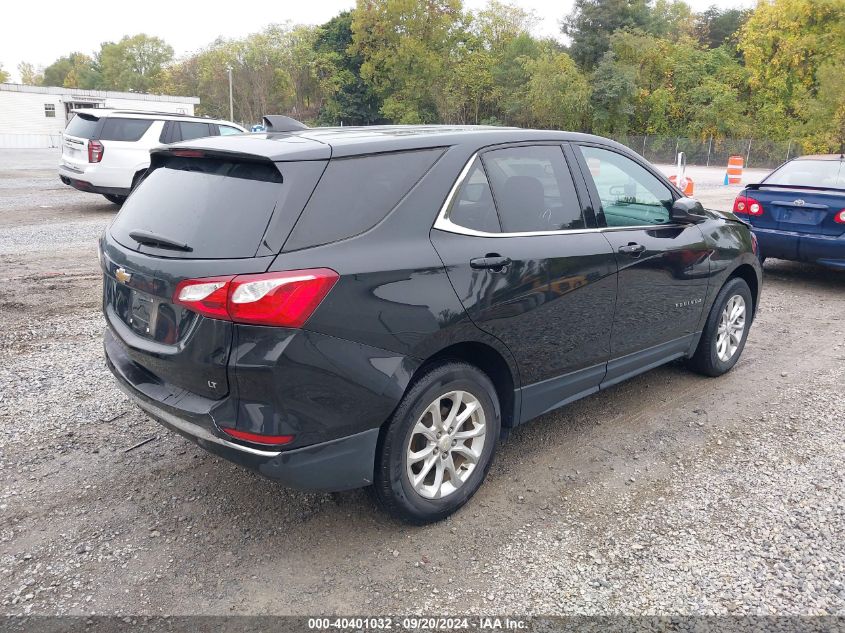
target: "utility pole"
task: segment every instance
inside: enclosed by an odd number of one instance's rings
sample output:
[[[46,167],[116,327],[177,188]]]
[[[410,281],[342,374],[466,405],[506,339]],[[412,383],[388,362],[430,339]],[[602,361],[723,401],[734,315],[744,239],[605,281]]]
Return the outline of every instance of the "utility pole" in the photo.
[[[232,69],[230,65],[227,68],[228,73],[229,91],[230,121],[234,122],[233,107],[233,100]]]

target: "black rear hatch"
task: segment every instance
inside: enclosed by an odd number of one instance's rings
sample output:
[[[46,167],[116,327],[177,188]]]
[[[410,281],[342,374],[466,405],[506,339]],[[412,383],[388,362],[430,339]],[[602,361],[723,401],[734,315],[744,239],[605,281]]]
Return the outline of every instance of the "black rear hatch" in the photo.
[[[104,279],[104,310],[109,325],[132,360],[150,373],[149,379],[211,398],[221,398],[228,394],[227,366],[234,330],[231,322],[202,316],[172,302],[177,283],[187,279],[265,272],[286,238],[326,166],[323,160],[274,163],[261,157],[178,149],[153,154],[150,171],[122,208],[102,240]]]

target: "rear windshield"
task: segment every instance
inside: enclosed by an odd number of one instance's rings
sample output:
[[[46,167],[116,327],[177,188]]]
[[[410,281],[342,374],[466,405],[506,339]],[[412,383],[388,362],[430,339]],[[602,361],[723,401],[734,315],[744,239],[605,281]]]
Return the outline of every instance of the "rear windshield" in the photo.
[[[99,119],[91,116],[76,113],[68,123],[65,129],[65,133],[71,136],[88,139],[92,138]]]
[[[373,227],[389,213],[432,166],[443,153],[442,148],[430,149],[341,158],[331,160],[313,195],[285,245],[285,250],[289,251],[329,243],[357,235]]]
[[[207,158],[183,158],[175,157],[151,171],[125,203],[111,227],[111,235],[126,247],[165,256],[205,259],[222,259],[254,257],[284,187],[282,174],[273,163],[247,162]],[[189,252],[174,251],[170,253],[155,246],[141,245],[128,234],[141,230],[190,246]]]
[[[139,140],[143,136],[153,123],[153,120],[121,118],[110,117],[105,120],[99,135],[99,140],[119,141],[134,142]]]
[[[805,160],[794,160],[782,166],[765,179],[764,183],[770,184],[836,188],[845,190],[845,160],[819,160],[807,159]]]

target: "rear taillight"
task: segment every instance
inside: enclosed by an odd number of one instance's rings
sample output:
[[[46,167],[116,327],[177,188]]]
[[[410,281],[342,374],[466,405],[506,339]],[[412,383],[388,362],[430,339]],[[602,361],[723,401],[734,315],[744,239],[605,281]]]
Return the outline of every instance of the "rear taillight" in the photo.
[[[834,216],[834,220],[836,223],[845,224],[845,209],[841,209],[841,210],[837,212]]]
[[[173,302],[209,317],[243,323],[297,328],[303,325],[326,296],[339,278],[339,274],[330,269],[321,268],[228,277],[191,279],[180,282],[175,290]]]
[[[93,140],[89,140],[88,145],[88,157],[89,163],[99,163],[102,159],[104,152],[104,146],[98,141]]]
[[[733,208],[733,213],[744,215],[759,216],[763,214],[763,206],[756,200],[740,193],[735,200]]]
[[[233,428],[221,427],[222,431],[233,438],[257,444],[272,446],[279,446],[287,444],[293,441],[294,435],[265,435],[242,431]]]

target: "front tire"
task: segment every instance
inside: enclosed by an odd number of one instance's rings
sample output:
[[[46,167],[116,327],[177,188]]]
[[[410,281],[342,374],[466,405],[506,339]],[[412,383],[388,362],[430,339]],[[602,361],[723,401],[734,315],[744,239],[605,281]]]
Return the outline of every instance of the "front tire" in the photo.
[[[116,205],[121,205],[127,200],[127,196],[118,195],[110,194],[103,194],[104,197],[110,202]]]
[[[422,375],[405,395],[383,433],[377,455],[373,492],[384,508],[395,517],[412,524],[424,524],[439,521],[455,512],[471,498],[481,485],[491,465],[501,428],[501,411],[496,391],[488,376],[473,366],[460,362],[448,362],[431,368]]]
[[[744,348],[752,321],[753,306],[751,292],[746,282],[738,277],[728,281],[718,294],[711,309],[696,351],[688,363],[691,369],[704,375],[715,377],[725,374],[736,364]]]

